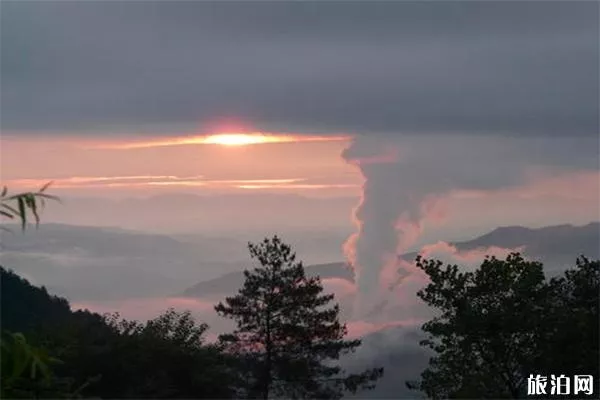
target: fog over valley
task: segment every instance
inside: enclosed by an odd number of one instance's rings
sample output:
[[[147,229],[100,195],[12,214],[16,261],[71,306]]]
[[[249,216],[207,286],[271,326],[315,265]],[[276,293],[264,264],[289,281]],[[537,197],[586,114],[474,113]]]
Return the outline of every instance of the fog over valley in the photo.
[[[180,310],[191,310],[197,318],[210,324],[209,339],[214,341],[217,335],[232,329],[232,323],[215,315],[214,305],[228,296],[235,294],[244,281],[241,270],[254,267],[248,256],[246,244],[240,236],[234,238],[205,236],[201,234],[154,234],[118,228],[96,227],[46,223],[24,235],[18,232],[18,226],[11,226],[13,233],[3,233],[0,263],[11,268],[34,284],[45,286],[50,292],[67,297],[75,309],[87,309],[101,313],[119,312],[123,317],[145,321],[154,318],[170,307]],[[344,261],[341,248],[346,238],[341,232],[329,231],[303,232],[293,231],[288,236],[297,249],[298,257],[307,261],[306,270],[310,276],[320,276],[326,291],[335,294],[335,299],[342,307],[341,317],[347,322],[350,337],[364,337],[363,345],[355,355],[343,360],[348,369],[383,364],[389,373],[371,395],[384,398],[393,393],[410,395],[402,380],[414,378],[427,365],[428,353],[418,346],[419,327],[431,314],[416,297],[416,291],[424,286],[427,281],[404,282],[392,289],[402,289],[403,293],[391,291],[388,302],[374,311],[368,319],[354,320],[352,310],[358,292],[353,268]],[[596,222],[580,226],[562,225],[533,229],[518,226],[498,228],[468,241],[438,241],[423,246],[416,252],[398,255],[400,261],[412,262],[418,253],[473,269],[488,254],[503,257],[511,251],[522,251],[526,256],[544,262],[548,275],[559,274],[573,263],[573,254],[585,254],[592,258],[599,257],[600,223]]]

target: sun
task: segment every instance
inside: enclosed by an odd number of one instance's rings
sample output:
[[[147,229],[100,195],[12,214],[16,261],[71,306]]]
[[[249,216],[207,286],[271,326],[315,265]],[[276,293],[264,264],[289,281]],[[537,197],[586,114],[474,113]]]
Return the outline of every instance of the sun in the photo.
[[[272,142],[274,140],[269,140],[269,137],[259,134],[226,133],[222,134],[218,134],[207,136],[203,141],[204,143],[209,144],[217,144],[227,146],[239,146]]]

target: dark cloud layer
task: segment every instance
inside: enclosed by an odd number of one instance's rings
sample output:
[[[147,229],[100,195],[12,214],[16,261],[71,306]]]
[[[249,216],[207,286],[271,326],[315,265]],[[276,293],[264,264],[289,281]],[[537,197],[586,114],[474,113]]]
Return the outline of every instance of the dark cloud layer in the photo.
[[[129,131],[152,130],[152,126],[193,127],[231,117],[251,122],[259,128],[317,132],[384,133],[438,132],[493,133],[505,135],[598,135],[598,2],[297,2],[284,4],[271,2],[56,2],[3,2],[1,18],[2,128],[7,131],[123,129]]]

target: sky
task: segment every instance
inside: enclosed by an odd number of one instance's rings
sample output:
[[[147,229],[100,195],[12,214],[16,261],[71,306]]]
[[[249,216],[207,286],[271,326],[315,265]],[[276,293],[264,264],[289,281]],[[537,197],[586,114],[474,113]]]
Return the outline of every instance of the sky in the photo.
[[[402,193],[421,192],[448,198],[451,191],[531,191],[540,186],[557,188],[584,180],[589,204],[597,200],[594,174],[598,168],[598,3],[577,1],[485,2],[408,1],[404,2],[212,2],[6,1],[2,3],[1,83],[2,181],[16,190],[35,188],[52,179],[54,191],[64,196],[123,197],[185,192],[205,195],[292,194],[314,197],[361,197],[366,176],[355,157],[397,161],[377,164],[399,167],[383,180],[385,186],[402,186]],[[205,136],[255,132],[276,138],[268,143],[225,147]],[[556,215],[557,202],[571,201],[572,193],[545,194],[548,214]],[[581,207],[571,207],[571,219],[581,220]],[[528,223],[541,222],[544,216],[536,214]],[[559,219],[569,220],[569,212],[562,211]],[[397,198],[390,211],[402,208]],[[342,227],[342,220],[325,222]]]
[[[357,266],[360,292],[374,292],[382,276],[397,268],[394,255],[430,241],[464,239],[502,225],[542,226],[557,223],[582,224],[600,219],[599,130],[599,3],[588,1],[373,1],[369,2],[177,1],[32,1],[22,2],[2,1],[1,26],[1,181],[12,190],[29,190],[53,180],[52,191],[75,204],[69,211],[51,209],[50,221],[156,230],[209,231],[218,225],[223,231],[317,229],[348,233],[349,238],[339,253]],[[197,211],[213,218],[191,219],[181,211],[181,195],[197,195]],[[161,197],[143,220],[132,217],[145,199]],[[117,217],[98,210],[127,199]],[[160,221],[152,215],[163,209]]]

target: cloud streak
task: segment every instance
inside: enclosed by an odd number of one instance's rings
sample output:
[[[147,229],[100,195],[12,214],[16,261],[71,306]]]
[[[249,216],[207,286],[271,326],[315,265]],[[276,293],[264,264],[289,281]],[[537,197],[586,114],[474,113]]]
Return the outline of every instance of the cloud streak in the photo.
[[[89,145],[84,148],[90,149],[107,149],[126,150],[174,146],[197,145],[252,145],[267,144],[290,143],[347,141],[351,138],[347,136],[323,136],[280,134],[250,133],[223,133],[219,134],[187,137],[178,137],[162,139],[157,139],[149,141],[142,141],[122,143],[109,143],[105,144]]]
[[[359,185],[351,184],[275,184],[271,185],[267,184],[244,184],[242,185],[236,186],[241,189],[257,190],[264,189],[299,189],[308,190],[331,189],[338,189],[357,188],[361,187]]]
[[[203,176],[181,177],[170,175],[138,175],[136,176],[115,176],[93,177],[79,177],[57,178],[35,179],[17,179],[9,181],[9,186],[25,187],[29,188],[34,187],[38,187],[48,182],[52,182],[54,188],[92,187],[128,186],[143,185],[161,183],[176,183],[187,182],[197,180],[202,180]]]
[[[12,188],[20,188],[31,189],[40,187],[48,182],[52,182],[52,188],[57,189],[90,188],[115,188],[124,187],[128,188],[161,186],[219,188],[232,188],[252,190],[261,190],[265,189],[286,190],[300,189],[314,190],[325,189],[358,188],[356,184],[336,183],[311,183],[309,178],[258,179],[240,179],[220,180],[208,179],[202,176],[183,177],[166,175],[148,176],[144,176],[79,177],[34,179],[20,179],[10,180],[5,183]]]

